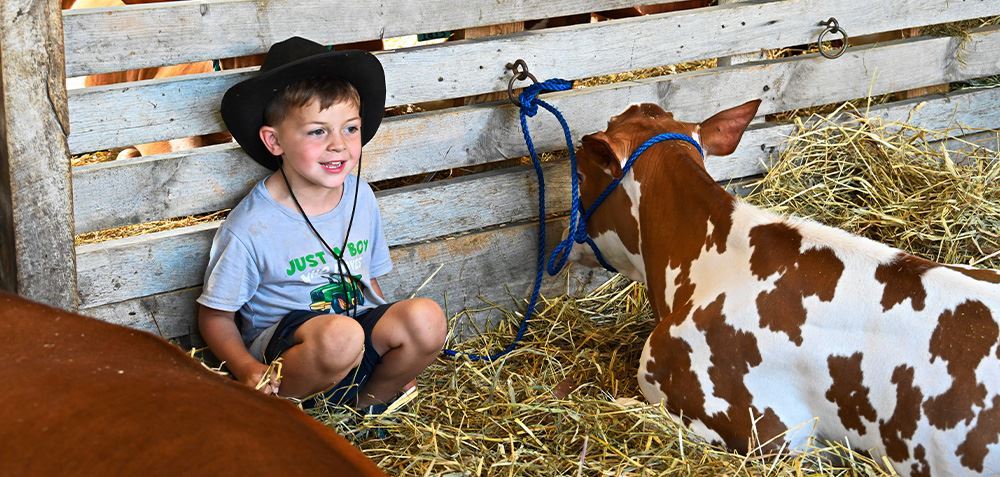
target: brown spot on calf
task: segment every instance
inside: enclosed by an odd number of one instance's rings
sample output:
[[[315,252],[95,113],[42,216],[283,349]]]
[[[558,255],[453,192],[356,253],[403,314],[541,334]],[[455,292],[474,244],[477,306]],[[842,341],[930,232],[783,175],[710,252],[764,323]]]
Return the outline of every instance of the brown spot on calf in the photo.
[[[784,273],[793,268],[798,258],[802,239],[801,235],[795,228],[783,223],[774,223],[755,227],[750,232],[750,243],[754,250],[751,257],[750,266],[752,273],[757,277],[762,280],[775,273]]]
[[[975,426],[968,434],[965,441],[957,448],[956,455],[960,456],[962,465],[970,469],[982,472],[985,459],[989,453],[988,446],[997,443],[1000,439],[1000,435],[997,431],[1000,427],[1000,396],[994,396],[991,407],[980,412]]]
[[[977,280],[995,284],[1000,283],[1000,272],[995,270],[983,269],[973,269],[962,267],[946,265],[946,267],[959,272],[969,277]]]
[[[648,373],[645,377],[647,382],[654,385],[659,381],[659,387],[666,397],[667,403],[671,410],[684,417],[687,423],[695,414],[691,411],[704,409],[705,396],[691,362],[691,347],[682,339],[670,336],[670,326],[662,320],[655,328],[650,337],[651,355],[652,360],[647,366]]]
[[[907,441],[912,438],[916,430],[921,414],[920,406],[923,399],[923,395],[919,388],[914,386],[914,368],[901,364],[894,369],[891,381],[896,385],[896,405],[892,417],[887,421],[881,421],[879,429],[888,457],[896,461],[903,461],[909,458],[909,453]]]
[[[708,415],[705,410],[705,394],[692,367],[690,347],[683,339],[669,336],[670,324],[662,321],[654,330],[650,344],[654,361],[647,366],[651,374],[645,377],[652,384],[658,382],[670,409],[688,420],[697,419],[717,432],[729,447],[743,452],[747,451],[747,435],[756,427],[761,443],[773,439],[772,446],[779,447],[783,439],[777,438],[788,429],[770,408],[761,411],[753,407],[751,395],[743,380],[753,366],[759,365],[761,360],[755,337],[750,333],[739,331],[726,323],[722,310],[725,297],[721,294],[714,302],[693,312],[693,318],[698,329],[704,333],[711,352],[711,366],[708,372],[714,388],[714,395],[729,403],[729,408],[724,412]]]
[[[938,325],[931,336],[930,349],[933,360],[940,357],[947,362],[947,369],[953,380],[951,386],[945,393],[928,399],[924,404],[924,409],[931,424],[940,429],[951,429],[963,420],[969,421],[975,416],[973,406],[982,406],[987,392],[986,387],[977,381],[976,370],[983,358],[989,355],[1000,334],[1000,328],[994,320],[988,307],[980,301],[966,301],[956,307],[954,311],[946,310],[939,317]]]
[[[775,273],[781,274],[772,291],[760,293],[756,301],[761,326],[786,333],[796,345],[802,345],[801,326],[806,322],[806,312],[802,300],[812,295],[826,302],[832,301],[837,285],[844,270],[844,264],[830,248],[811,248],[803,253],[799,253],[802,238],[798,231],[785,223],[774,223],[755,227],[750,232],[750,241],[753,251],[750,262],[751,270],[757,278],[764,279]]]
[[[938,266],[936,263],[902,252],[890,262],[878,266],[875,273],[875,278],[885,285],[881,301],[884,310],[887,311],[897,304],[902,303],[905,299],[910,298],[913,310],[917,311],[924,310],[926,294],[921,277],[928,270]]]
[[[864,376],[861,367],[863,354],[859,352],[849,357],[837,356],[830,356],[827,361],[832,383],[824,396],[831,402],[835,403],[838,407],[838,415],[845,428],[854,429],[862,436],[867,433],[862,418],[868,421],[874,421],[877,417],[869,399],[869,389],[862,384]]]
[[[729,447],[746,452],[747,443],[745,437],[748,430],[756,427],[761,442],[770,442],[772,446],[778,447],[784,441],[778,437],[788,429],[770,408],[760,410],[754,407],[751,394],[744,380],[751,368],[760,365],[761,359],[756,337],[752,333],[738,330],[727,323],[723,311],[725,295],[721,294],[711,303],[693,312],[693,319],[698,329],[703,332],[711,352],[711,367],[707,370],[714,387],[714,395],[730,403],[727,412],[704,417],[703,421],[722,436]]]
[[[923,445],[918,445],[914,451],[914,458],[916,461],[911,467],[911,477],[931,477],[930,466],[926,459],[926,453]]]

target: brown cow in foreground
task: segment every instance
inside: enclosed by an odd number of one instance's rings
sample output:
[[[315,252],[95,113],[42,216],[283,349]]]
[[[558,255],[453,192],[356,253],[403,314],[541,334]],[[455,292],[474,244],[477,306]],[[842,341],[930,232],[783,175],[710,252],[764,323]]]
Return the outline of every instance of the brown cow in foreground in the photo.
[[[10,294],[0,293],[0,432],[0,473],[11,475],[327,475],[373,476],[384,475],[372,462],[340,436],[282,399],[267,396],[209,371],[174,346],[153,335],[47,307]]]
[[[1000,272],[936,264],[873,241],[804,219],[778,216],[733,198],[707,174],[703,158],[692,144],[671,140],[650,146],[588,222],[587,230],[608,263],[630,278],[646,283],[657,323],[644,348],[638,371],[639,386],[649,402],[662,402],[703,438],[744,452],[761,442],[764,450],[807,448],[812,437],[840,441],[889,460],[902,475],[1000,475]],[[635,105],[610,121],[606,131],[584,136],[579,153],[582,203],[588,208],[613,177],[622,177],[623,164],[637,147],[658,133],[680,133],[693,137],[710,156],[731,154],[761,102],[754,101],[719,113],[700,124],[681,122],[655,104]],[[594,256],[587,246],[576,245],[570,258],[594,264]]]

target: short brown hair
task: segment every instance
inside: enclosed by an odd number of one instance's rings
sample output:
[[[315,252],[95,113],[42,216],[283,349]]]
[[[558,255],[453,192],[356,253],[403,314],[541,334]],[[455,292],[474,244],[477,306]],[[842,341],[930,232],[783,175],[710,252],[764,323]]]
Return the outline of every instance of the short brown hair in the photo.
[[[354,86],[348,82],[339,78],[329,77],[303,79],[293,83],[280,90],[267,104],[264,109],[264,125],[274,126],[282,122],[293,108],[300,108],[304,107],[314,100],[318,100],[321,111],[334,104],[342,102],[347,102],[360,109],[360,96]]]

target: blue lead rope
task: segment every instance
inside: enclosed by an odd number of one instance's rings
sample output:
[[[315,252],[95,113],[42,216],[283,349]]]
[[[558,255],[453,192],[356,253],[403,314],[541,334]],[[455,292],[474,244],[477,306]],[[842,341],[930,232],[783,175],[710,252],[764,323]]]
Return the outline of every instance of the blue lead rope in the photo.
[[[648,140],[635,150],[623,167],[621,176],[614,179],[584,213],[580,201],[576,156],[570,129],[563,115],[552,105],[537,97],[543,92],[571,90],[572,82],[560,79],[551,79],[530,85],[519,95],[520,122],[525,141],[531,157],[539,186],[539,206],[538,252],[536,264],[536,276],[528,304],[514,340],[502,351],[489,355],[460,352],[446,348],[442,352],[447,356],[453,357],[463,354],[473,361],[492,361],[504,356],[514,350],[522,339],[536,307],[545,268],[545,191],[543,171],[533,143],[527,123],[527,118],[536,116],[539,105],[554,115],[562,127],[569,156],[571,171],[571,189],[572,199],[567,237],[554,248],[548,262],[547,271],[553,276],[559,273],[565,265],[570,251],[574,243],[589,244],[602,267],[614,273],[618,273],[604,258],[596,244],[589,236],[586,230],[586,223],[594,212],[620,183],[640,155],[653,145],[666,140],[681,140],[693,145],[704,158],[704,154],[700,145],[690,136],[673,133],[660,134]]]
[[[504,356],[514,350],[522,339],[527,329],[527,325],[535,310],[544,273],[545,237],[545,192],[543,171],[534,146],[527,123],[527,118],[535,116],[540,106],[549,111],[556,117],[563,129],[566,142],[570,155],[572,166],[575,170],[575,153],[569,127],[561,113],[553,106],[537,97],[540,93],[550,91],[563,91],[571,89],[573,83],[560,79],[552,79],[547,81],[530,85],[519,95],[520,122],[525,141],[534,167],[539,186],[539,210],[538,251],[536,263],[536,274],[533,287],[527,307],[514,340],[502,351],[489,355],[480,355],[472,353],[464,353],[445,348],[442,352],[447,356],[454,357],[462,353],[473,361],[487,360],[492,361]],[[574,173],[572,184],[574,201],[578,201],[578,184]]]

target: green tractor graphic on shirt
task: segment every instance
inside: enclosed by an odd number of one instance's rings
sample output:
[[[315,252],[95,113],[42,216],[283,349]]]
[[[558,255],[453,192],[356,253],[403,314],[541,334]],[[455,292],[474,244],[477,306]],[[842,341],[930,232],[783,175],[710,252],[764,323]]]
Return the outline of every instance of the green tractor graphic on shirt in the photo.
[[[310,292],[311,303],[310,308],[314,311],[327,311],[332,309],[333,313],[343,313],[352,307],[364,305],[364,297],[359,286],[361,279],[361,275],[355,275],[346,283],[342,281],[340,274],[326,274],[322,275],[330,282],[320,286]]]

